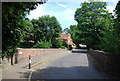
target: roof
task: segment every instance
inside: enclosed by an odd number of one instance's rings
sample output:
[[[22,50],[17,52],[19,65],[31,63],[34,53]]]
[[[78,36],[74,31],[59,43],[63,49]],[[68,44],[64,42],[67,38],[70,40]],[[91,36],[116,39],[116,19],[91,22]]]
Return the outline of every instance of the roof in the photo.
[[[67,33],[63,33],[62,35],[61,33],[59,39],[66,39],[68,41],[69,40],[71,42],[67,43],[69,42],[65,42],[69,45],[74,45],[75,46],[75,44],[74,44],[72,39],[71,38],[71,34]]]
[[[64,34],[60,34],[60,37],[58,38],[62,39],[73,40],[71,38],[71,34],[66,33]]]

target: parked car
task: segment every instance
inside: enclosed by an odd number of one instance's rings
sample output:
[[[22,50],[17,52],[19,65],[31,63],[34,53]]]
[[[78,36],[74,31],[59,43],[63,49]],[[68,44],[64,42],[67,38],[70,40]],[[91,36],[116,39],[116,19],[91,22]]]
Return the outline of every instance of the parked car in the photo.
[[[81,49],[87,49],[87,45],[79,44],[81,45],[79,45]]]

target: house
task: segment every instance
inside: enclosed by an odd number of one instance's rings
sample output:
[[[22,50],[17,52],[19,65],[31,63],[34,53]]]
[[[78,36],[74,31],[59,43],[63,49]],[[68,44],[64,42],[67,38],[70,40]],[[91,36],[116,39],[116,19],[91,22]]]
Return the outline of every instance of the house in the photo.
[[[74,45],[72,38],[71,40],[71,34],[67,33],[63,33],[62,35],[61,33],[59,39],[63,39],[64,43],[65,41],[67,45],[71,45],[72,47],[76,47],[75,43]]]

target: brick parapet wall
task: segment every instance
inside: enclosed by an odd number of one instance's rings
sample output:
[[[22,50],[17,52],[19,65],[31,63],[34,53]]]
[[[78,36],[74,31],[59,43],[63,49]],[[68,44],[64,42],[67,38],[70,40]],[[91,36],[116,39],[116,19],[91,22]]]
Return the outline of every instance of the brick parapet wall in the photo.
[[[120,69],[119,63],[120,65],[120,55],[118,54],[110,54],[103,52],[97,51],[93,50],[95,51],[88,51],[88,55],[89,53],[93,58],[95,65],[101,70],[111,75],[117,76],[120,74],[119,67]]]
[[[55,53],[56,52],[57,54],[57,51],[65,51],[67,49],[26,49],[18,48],[18,53],[17,51],[18,57],[19,59],[24,58],[28,58],[30,54],[31,56],[32,57],[37,56],[43,54],[41,55],[48,53],[49,55],[49,52],[54,52]]]
[[[54,55],[52,54],[58,54],[63,52],[67,50],[65,49],[36,49],[30,48],[32,49],[21,48],[16,49],[18,50],[14,56],[13,57],[13,64],[15,64],[22,61],[23,60],[24,60],[29,57],[30,54],[31,56],[31,58],[38,56],[44,57],[45,56],[50,54]],[[11,58],[9,57],[5,57],[0,63],[2,64],[0,64],[0,68],[2,68],[2,69],[10,66],[8,65],[11,65]]]

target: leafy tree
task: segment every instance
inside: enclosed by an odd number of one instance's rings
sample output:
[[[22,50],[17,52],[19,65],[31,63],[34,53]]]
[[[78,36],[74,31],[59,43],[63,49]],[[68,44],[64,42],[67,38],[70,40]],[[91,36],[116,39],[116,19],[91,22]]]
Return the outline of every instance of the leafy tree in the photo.
[[[103,30],[103,37],[100,39],[102,40],[101,43],[102,41],[101,46],[102,50],[106,51],[107,52],[115,53],[119,54],[120,52],[119,47],[120,49],[120,26],[119,28],[120,22],[119,24],[120,18],[120,0],[117,4],[116,8],[115,9],[115,14],[116,12],[114,20],[113,25],[111,28],[107,29],[106,28],[104,32]]]
[[[79,41],[83,44],[86,44],[88,48],[99,49],[101,49],[100,44],[101,46],[100,37],[104,36],[103,35],[101,31],[104,31],[104,29],[110,28],[112,24],[111,21],[111,14],[107,12],[109,11],[106,10],[106,2],[93,2],[89,1],[91,2],[85,2],[81,4],[81,8],[78,8],[75,13],[75,19],[78,23],[77,28],[78,26],[79,33],[76,35],[79,35],[80,39],[79,37]]]
[[[63,31],[63,33],[69,33],[69,28],[65,28]]]
[[[108,31],[106,31],[105,30],[104,35],[101,39],[101,47],[103,51],[107,52],[116,53],[116,49],[119,48],[115,46],[119,46],[116,44],[118,44],[117,39],[119,38],[114,34],[113,30],[112,32]]]
[[[117,38],[116,43],[117,41],[116,49],[116,53],[120,53],[120,49],[119,51],[120,45],[120,2],[119,0],[115,9],[116,16],[115,23],[115,37]]]
[[[63,40],[59,39],[56,38],[52,43],[53,48],[61,48],[63,44]]]
[[[51,43],[46,41],[39,41],[32,47],[37,48],[51,48]]]
[[[30,42],[30,40],[34,41],[34,37],[33,33],[34,29],[32,24],[30,20],[28,19],[24,20],[24,22],[23,20],[22,25],[24,28],[22,32],[21,40],[20,43],[19,47],[33,47],[33,44],[35,43]]]
[[[39,17],[38,21],[37,19],[34,19],[31,21],[33,25],[34,29],[34,35],[35,39],[34,37],[35,41],[37,41],[37,42],[41,40],[42,41],[47,41],[53,45],[54,43],[55,40],[57,40],[55,39],[59,37],[59,33],[60,34],[62,29],[59,23],[55,17],[53,16],[51,17],[48,15],[40,17]],[[53,47],[55,46],[51,46]]]
[[[3,2],[2,5],[2,32],[3,30],[2,35],[3,35],[2,42],[3,47],[2,51],[3,51],[2,55],[4,56],[8,55],[6,56],[13,56],[14,53],[20,42],[21,38],[22,32],[24,29],[23,25],[22,24],[24,19],[25,21],[26,14],[30,12],[30,10],[32,10],[36,8],[38,4],[42,4],[42,2],[23,2],[25,3],[19,2]]]
[[[70,33],[74,43],[76,44],[79,49],[79,44],[81,43],[80,40],[81,38],[79,34],[80,34],[80,33],[77,26],[75,25],[71,25],[69,30],[69,34]]]

